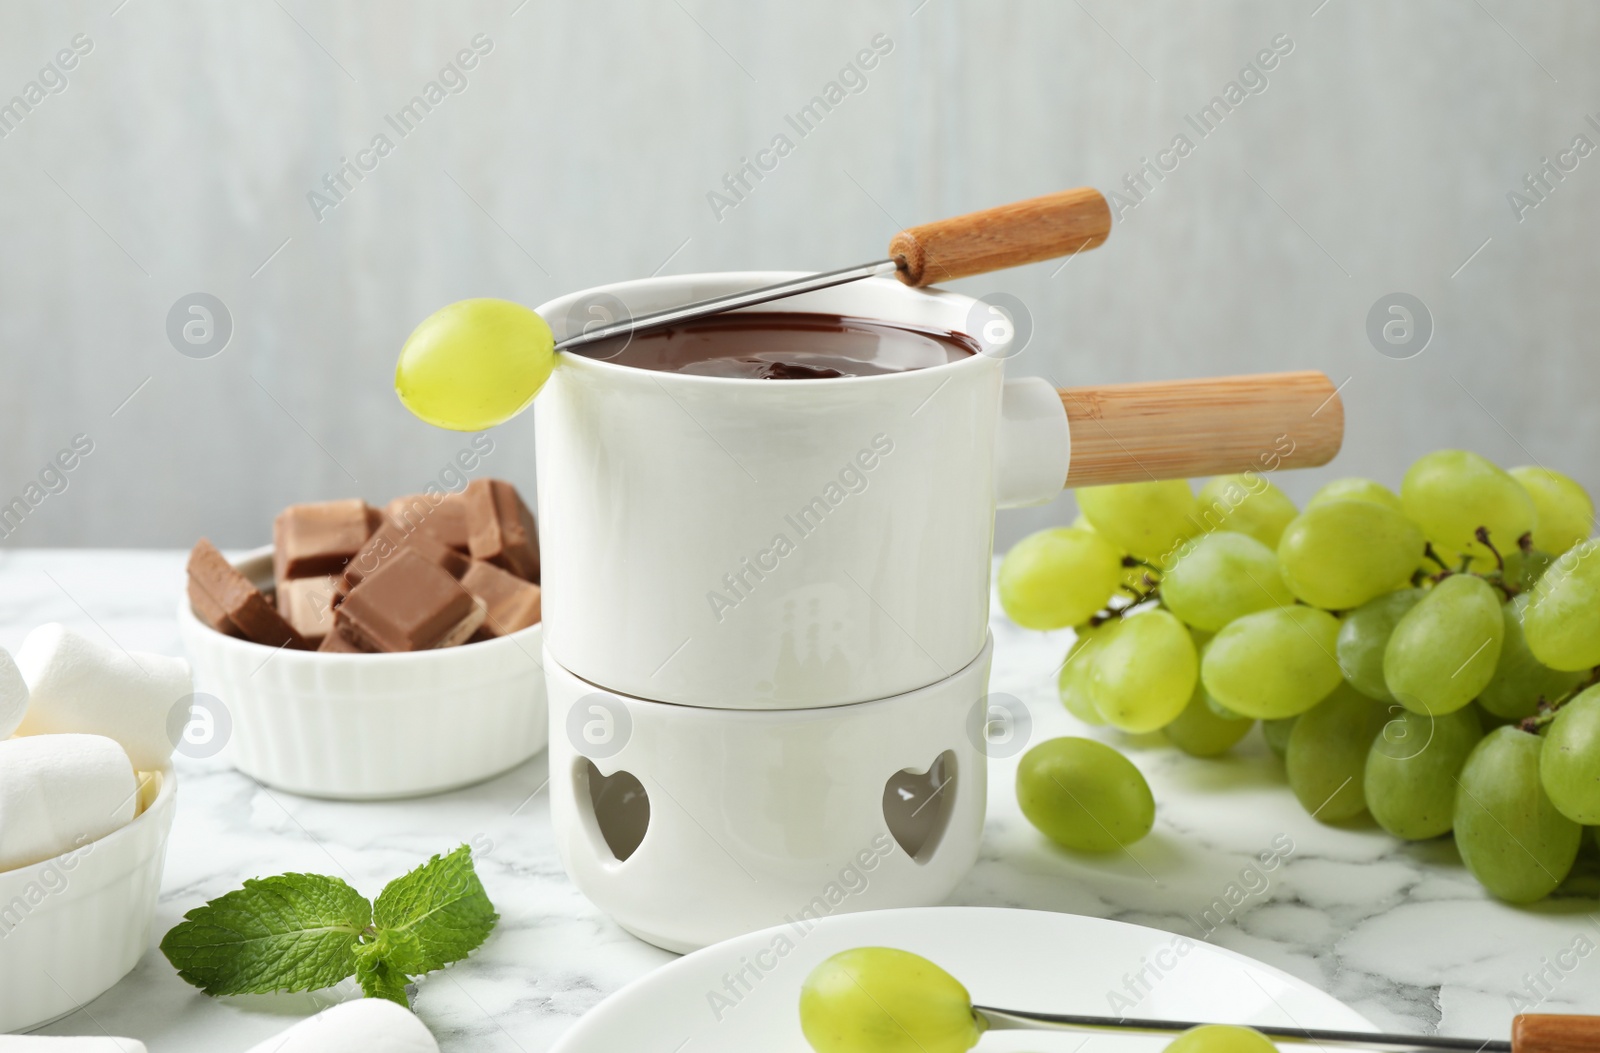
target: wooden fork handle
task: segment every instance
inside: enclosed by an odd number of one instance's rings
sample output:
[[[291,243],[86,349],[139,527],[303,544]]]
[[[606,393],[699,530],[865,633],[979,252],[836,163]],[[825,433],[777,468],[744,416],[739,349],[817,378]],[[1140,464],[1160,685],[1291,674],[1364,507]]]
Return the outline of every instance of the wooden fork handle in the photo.
[[[897,276],[908,285],[921,286],[1074,254],[1103,244],[1111,229],[1111,214],[1105,198],[1095,189],[1084,186],[909,228],[893,237],[888,254],[897,264]]]
[[[1059,389],[1070,432],[1070,456],[1066,487],[1145,481],[1319,466],[1335,457],[1343,441],[1344,412],[1337,389],[1324,373],[1306,371]]]
[[[1600,1016],[1583,1015],[1535,1014],[1521,1014],[1514,1019],[1512,1033],[1512,1053],[1592,1053],[1600,1048]]]

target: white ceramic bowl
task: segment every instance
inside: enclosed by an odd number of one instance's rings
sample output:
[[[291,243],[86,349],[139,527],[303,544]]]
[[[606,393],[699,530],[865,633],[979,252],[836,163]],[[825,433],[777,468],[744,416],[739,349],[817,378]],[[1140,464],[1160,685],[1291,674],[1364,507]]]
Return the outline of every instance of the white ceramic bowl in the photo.
[[[566,870],[580,890],[628,931],[655,945],[681,952],[776,924],[800,925],[838,913],[940,903],[976,861],[986,801],[985,694],[992,642],[968,666],[933,685],[886,699],[832,707],[764,711],[702,708],[642,700],[601,690],[560,667],[547,653],[552,722],[550,769],[553,827]]]
[[[194,671],[196,691],[219,699],[224,714],[213,717],[216,733],[227,736],[224,751],[239,770],[270,786],[305,795],[338,799],[381,799],[432,794],[482,781],[519,765],[545,748],[548,734],[540,624],[494,640],[424,652],[389,654],[345,654],[276,649],[220,634],[196,619],[186,598],[179,603],[178,624]],[[271,581],[271,548],[248,552],[233,564],[259,585]]]
[[[73,1011],[102,994],[129,973],[149,948],[168,838],[175,810],[176,778],[168,771],[141,774],[140,810],[131,823],[72,852],[27,867],[0,873],[0,1033],[35,1028]]]

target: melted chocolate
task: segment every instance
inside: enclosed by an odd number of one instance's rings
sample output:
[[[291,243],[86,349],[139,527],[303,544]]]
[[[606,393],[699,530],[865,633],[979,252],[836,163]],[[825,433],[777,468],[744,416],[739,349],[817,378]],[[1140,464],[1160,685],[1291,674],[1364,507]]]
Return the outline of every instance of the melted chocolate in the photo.
[[[743,379],[803,380],[883,375],[947,364],[977,354],[980,347],[966,335],[898,326],[870,320],[833,315],[790,312],[760,312],[715,315],[683,324],[615,338],[576,348],[573,353],[637,368]]]

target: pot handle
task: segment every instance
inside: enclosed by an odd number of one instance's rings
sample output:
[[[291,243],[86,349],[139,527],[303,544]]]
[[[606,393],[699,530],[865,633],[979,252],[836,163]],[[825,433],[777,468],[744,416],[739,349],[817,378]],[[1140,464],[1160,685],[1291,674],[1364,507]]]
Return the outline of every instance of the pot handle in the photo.
[[[1061,488],[1309,467],[1326,464],[1338,453],[1343,440],[1344,410],[1338,391],[1326,375],[1316,371],[1292,372],[1056,389],[1038,377],[1005,382],[997,444],[996,499],[1001,508],[1051,501]]]

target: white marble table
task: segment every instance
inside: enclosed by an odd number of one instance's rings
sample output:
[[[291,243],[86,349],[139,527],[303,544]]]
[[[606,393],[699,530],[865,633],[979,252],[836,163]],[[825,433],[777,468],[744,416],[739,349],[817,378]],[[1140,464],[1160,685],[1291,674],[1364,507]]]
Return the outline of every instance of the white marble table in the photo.
[[[1594,861],[1561,898],[1531,909],[1510,908],[1488,899],[1465,872],[1449,842],[1402,846],[1373,827],[1330,828],[1308,819],[1282,783],[1279,764],[1255,734],[1226,761],[1195,761],[1151,738],[1118,743],[1148,775],[1159,803],[1156,830],[1128,853],[1101,860],[1072,858],[1047,846],[1019,815],[1012,790],[1015,757],[992,764],[990,816],[981,860],[950,901],[1075,912],[1145,924],[1231,948],[1305,978],[1390,1029],[1484,1035],[1503,1034],[1518,998],[1549,1011],[1600,1011],[1600,919]],[[625,934],[584,899],[567,880],[556,855],[543,792],[546,769],[542,756],[487,784],[425,800],[371,804],[331,804],[267,790],[217,761],[179,760],[180,798],[157,920],[156,940],[190,908],[253,877],[293,870],[346,874],[367,894],[431,854],[468,841],[503,921],[480,953],[422,984],[414,1006],[447,1050],[542,1051],[594,1003],[672,957]],[[0,646],[14,648],[38,622],[60,621],[135,649],[181,654],[173,614],[182,587],[180,552],[0,551]],[[182,983],[154,945],[132,974],[114,989],[44,1033],[128,1035],[144,1040],[154,1053],[238,1052],[352,989],[309,995],[211,999]],[[993,690],[1020,697],[1033,713],[1033,738],[1086,731],[1055,702],[1052,674],[1064,646],[1061,634],[1023,633],[996,616]],[[1269,874],[1244,873],[1254,856],[1286,848],[1284,864]],[[1107,990],[1123,988],[1123,977],[1107,977]]]

